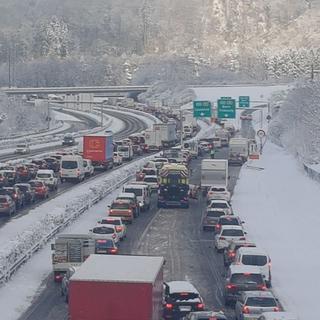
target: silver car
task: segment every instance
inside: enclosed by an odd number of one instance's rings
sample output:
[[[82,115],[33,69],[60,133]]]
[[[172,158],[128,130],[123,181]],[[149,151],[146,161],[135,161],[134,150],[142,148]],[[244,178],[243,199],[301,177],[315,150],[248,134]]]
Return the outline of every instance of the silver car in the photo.
[[[236,319],[243,320],[257,320],[262,313],[272,311],[276,312],[280,310],[279,304],[277,300],[274,296],[272,292],[268,291],[245,291],[247,292],[242,292],[236,303],[235,308]]]
[[[5,214],[10,216],[14,214],[16,211],[16,205],[15,203],[9,195],[0,195],[0,214]]]

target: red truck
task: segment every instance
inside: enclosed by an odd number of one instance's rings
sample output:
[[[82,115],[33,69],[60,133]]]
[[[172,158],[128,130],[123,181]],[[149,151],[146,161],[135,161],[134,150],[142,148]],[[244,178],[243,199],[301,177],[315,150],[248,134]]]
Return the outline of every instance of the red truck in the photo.
[[[83,159],[91,159],[92,163],[95,168],[109,169],[113,168],[113,153],[114,149],[113,144],[113,136],[111,132],[107,134],[95,134],[87,135],[83,137]]]
[[[69,287],[69,310],[70,320],[130,320],[134,319],[141,320],[160,320],[162,316],[163,280],[163,273],[164,257],[138,256],[131,256],[121,255],[117,256],[97,255],[91,255],[71,277]]]

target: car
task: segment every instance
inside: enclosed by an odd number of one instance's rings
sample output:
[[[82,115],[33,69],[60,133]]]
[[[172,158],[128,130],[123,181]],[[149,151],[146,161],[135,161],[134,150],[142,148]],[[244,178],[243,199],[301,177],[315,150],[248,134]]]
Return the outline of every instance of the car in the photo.
[[[15,203],[17,209],[19,209],[23,207],[24,205],[24,194],[16,187],[4,187],[0,189],[0,194],[3,195],[9,195]]]
[[[290,312],[281,311],[277,312],[277,311],[275,312],[263,312],[261,316],[259,316],[258,320],[298,320],[298,317],[292,313]]]
[[[224,266],[228,267],[232,262],[233,264],[236,254],[236,252],[239,248],[244,247],[256,247],[255,243],[254,243],[247,240],[245,242],[243,241],[231,241],[229,245],[224,251],[223,255],[224,261]]]
[[[157,176],[158,170],[153,168],[142,168],[142,170],[137,172],[136,175],[136,180],[139,181],[143,181],[145,176],[148,175]]]
[[[179,319],[185,316],[191,312],[204,310],[205,305],[201,296],[199,292],[190,282],[186,281],[172,281],[164,283],[164,294],[163,319]]]
[[[226,226],[222,226],[219,233],[215,235],[214,243],[215,247],[218,252],[222,252],[224,249],[228,247],[228,246],[231,241],[246,241],[245,233],[242,227],[243,226],[236,226],[224,225]]]
[[[100,240],[101,239],[110,239],[114,240],[116,244],[120,241],[120,239],[115,227],[115,225],[111,224],[102,224],[104,225],[99,224],[89,230],[89,233],[94,236],[98,236]]]
[[[159,188],[159,184],[158,177],[155,175],[146,175],[145,177],[144,175],[143,182],[144,182],[150,186],[152,192],[157,192],[158,188]]]
[[[76,266],[72,266],[68,268],[62,279],[61,284],[61,297],[62,295],[65,299],[65,302],[68,303],[69,299],[69,284],[71,276],[80,268]]]
[[[46,161],[42,159],[34,159],[30,162],[33,164],[37,165],[39,169],[48,169],[48,165]]]
[[[16,206],[15,203],[10,196],[6,194],[7,195],[0,195],[0,214],[5,214],[11,217],[11,215],[15,214],[16,210]]]
[[[195,311],[197,312],[192,312],[186,315],[187,316],[183,319],[186,320],[227,320],[227,318],[225,314],[221,311],[218,312],[214,311]]]
[[[141,145],[134,145],[136,144],[132,145],[133,154],[136,156],[141,156],[143,153],[143,151],[141,147],[139,146]]]
[[[35,202],[36,198],[35,192],[32,188],[30,184],[26,183],[21,183],[13,185],[18,188],[24,195],[25,203],[26,203],[30,204]]]
[[[25,166],[28,169],[30,176],[31,179],[34,179],[39,168],[36,164],[30,163],[26,163]]]
[[[2,171],[0,171],[0,188],[4,187],[9,185],[9,184],[6,173]]]
[[[57,171],[58,173],[60,169],[60,160],[59,162],[56,158],[52,157],[47,157],[42,160],[46,161],[47,165],[49,170],[53,170],[56,174]]]
[[[268,288],[272,287],[271,286],[271,260],[269,256],[263,249],[255,247],[242,247],[237,250],[236,255],[234,261],[235,264],[248,266],[250,265],[259,267],[263,275],[266,282]]]
[[[123,222],[121,217],[108,217],[98,221],[98,224],[103,224],[101,225],[110,224],[115,225],[116,230],[121,241],[122,240],[125,238],[126,238],[127,228],[125,224]]]
[[[110,206],[108,206],[109,210],[109,216],[112,217],[121,217],[124,222],[127,223],[132,224],[134,218],[134,214],[135,210],[132,200],[116,200],[118,199],[114,200]]]
[[[23,165],[18,165],[16,168],[16,182],[24,182],[28,181],[31,177],[31,174],[27,166]]]
[[[74,138],[71,134],[67,134],[63,137],[62,146],[73,146],[77,143],[76,142]]]
[[[113,155],[113,163],[118,166],[122,165],[123,163],[123,159],[122,154],[121,156],[118,152],[114,152]]]
[[[114,240],[112,239],[101,239],[100,235],[92,235],[93,239],[95,239],[95,254],[117,254],[118,252],[118,248]]]
[[[227,275],[225,280],[224,293],[224,298],[226,306],[236,302],[242,291],[266,291],[267,289],[263,276],[259,268],[255,266],[241,266],[231,264],[228,270]]]
[[[10,185],[14,185],[16,181],[17,177],[16,176],[16,172],[15,168],[1,168],[1,170],[0,172],[4,174],[6,176],[7,180],[7,184]]]
[[[247,320],[257,319],[259,315],[260,315],[264,312],[279,312],[280,310],[279,304],[277,300],[271,291],[247,291],[241,293],[235,305],[235,311],[236,319]]]
[[[16,148],[15,153],[18,154],[27,154],[31,152],[29,144],[25,143],[21,143],[16,146]]]
[[[92,164],[92,161],[89,159],[83,159],[83,164],[85,171],[85,176],[88,177],[93,175],[94,173],[94,168]]]
[[[61,181],[75,181],[80,182],[84,180],[85,176],[85,170],[83,162],[83,158],[79,155],[64,155],[61,159],[61,164],[60,175]]]
[[[134,182],[136,183],[131,183],[123,187],[123,192],[128,193],[134,193],[136,196],[138,200],[141,211],[146,211],[150,209],[151,203],[151,193],[150,186],[144,182]]]
[[[36,180],[30,180],[29,183],[31,186],[31,187],[35,192],[36,199],[37,198],[45,199],[49,197],[49,189],[46,184],[42,181]]]
[[[117,196],[116,200],[128,200],[132,201],[132,205],[134,208],[134,216],[135,218],[139,216],[140,214],[141,209],[139,203],[139,202],[135,194],[134,193],[130,193],[122,192]]]
[[[236,216],[229,215],[219,216],[216,226],[215,224],[215,232],[218,233],[220,232],[222,226],[226,225],[230,225],[243,226],[241,225],[245,222],[243,221],[242,221],[240,217]]]
[[[211,200],[215,199],[216,200],[220,199],[228,201],[230,201],[231,195],[227,188],[223,186],[211,186],[208,191],[207,194],[207,198],[208,202]]]
[[[208,210],[210,211],[205,210],[202,217],[202,228],[204,231],[209,230],[215,230],[215,227],[220,217],[225,215],[225,214],[224,210],[218,209],[213,210],[213,209]]]
[[[37,171],[36,180],[41,181],[42,181],[48,186],[50,190],[57,190],[58,188],[58,179],[55,175],[53,170],[45,169],[47,170],[41,169]]]
[[[207,209],[208,210],[213,209],[220,209],[224,211],[225,213],[225,215],[230,215],[234,212],[232,212],[232,208],[228,201],[224,200],[211,199],[208,204]]]
[[[160,169],[161,169],[164,164],[168,164],[169,162],[167,158],[163,157],[155,157],[152,161],[155,163],[157,168]]]

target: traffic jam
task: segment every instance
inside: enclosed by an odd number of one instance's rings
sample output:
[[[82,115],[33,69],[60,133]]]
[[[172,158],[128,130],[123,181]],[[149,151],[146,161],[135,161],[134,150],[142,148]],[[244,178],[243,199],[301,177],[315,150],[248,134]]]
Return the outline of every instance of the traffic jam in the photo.
[[[249,319],[262,320],[297,320],[296,317],[284,311],[281,303],[272,291],[272,275],[271,258],[265,250],[254,243],[245,229],[245,222],[233,212],[229,182],[229,166],[241,166],[256,152],[257,146],[254,140],[239,137],[232,125],[225,123],[216,130],[214,137],[197,140],[185,140],[182,146],[167,148],[163,148],[162,152],[149,161],[136,174],[136,178],[123,186],[122,190],[106,209],[103,217],[85,234],[59,234],[52,246],[52,260],[54,281],[60,282],[61,294],[69,305],[69,319],[162,319],[225,320],[230,319],[245,320]],[[191,281],[179,279],[165,282],[163,278],[163,270],[167,262],[161,257],[129,255],[121,255],[121,242],[128,241],[127,232],[133,223],[139,223],[139,216],[145,214],[154,206],[168,210],[179,208],[188,209],[191,199],[200,199],[204,209],[200,223],[203,232],[212,232],[212,242],[217,254],[222,256],[225,269],[223,299],[226,310],[211,310],[207,308],[200,292]],[[192,174],[192,160],[201,158],[201,180],[199,185],[191,185],[188,180]],[[216,158],[218,150],[228,146],[228,159],[220,159]],[[124,308],[119,305],[119,301],[129,301]],[[184,138],[190,138],[188,130],[183,130]],[[149,144],[149,149],[156,151],[156,144]],[[142,296],[135,297],[138,289]],[[123,265],[131,267],[129,272]],[[130,161],[130,154],[125,156]],[[153,140],[157,139],[148,134]],[[171,146],[166,142],[165,147]]]

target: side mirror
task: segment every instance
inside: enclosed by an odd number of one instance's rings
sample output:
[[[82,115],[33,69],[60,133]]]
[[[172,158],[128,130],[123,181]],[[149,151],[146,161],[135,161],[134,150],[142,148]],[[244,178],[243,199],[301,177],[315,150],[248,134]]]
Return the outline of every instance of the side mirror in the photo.
[[[246,223],[244,222],[246,221],[241,221],[242,224]]]
[[[244,232],[245,235],[247,235],[247,232]]]

